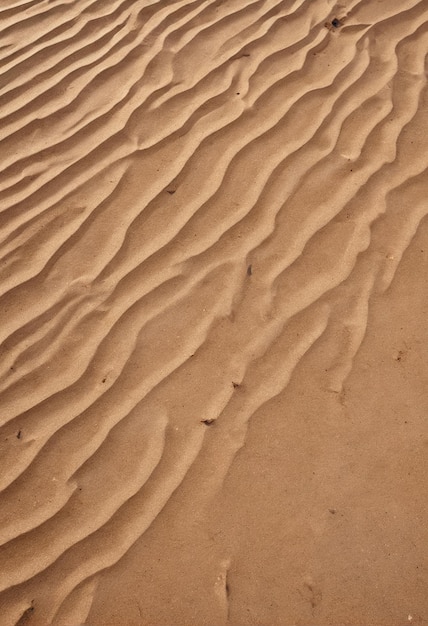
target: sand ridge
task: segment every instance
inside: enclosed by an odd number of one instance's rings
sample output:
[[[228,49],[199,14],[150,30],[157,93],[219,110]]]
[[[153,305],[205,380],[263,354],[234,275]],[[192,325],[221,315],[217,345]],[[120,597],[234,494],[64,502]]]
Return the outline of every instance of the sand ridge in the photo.
[[[114,624],[99,609],[90,611],[104,573],[127,555],[180,493],[191,499],[202,517],[221,492],[231,467],[245,444],[251,417],[286,390],[295,373],[323,342],[327,345],[319,363],[322,393],[341,407],[346,403],[344,388],[366,334],[371,302],[390,290],[401,260],[426,222],[428,186],[426,50],[428,9],[425,1],[398,1],[184,0],[168,2],[143,0],[2,2],[0,21],[2,26],[0,103],[2,171],[0,177],[0,421],[1,427],[0,594],[1,624]],[[220,582],[210,591],[217,612],[212,625],[248,623],[230,610],[226,586],[229,556],[219,564]],[[169,623],[157,618],[131,613],[121,616],[122,624]],[[265,624],[294,624],[292,615],[279,622],[267,613]],[[318,625],[334,623],[334,615],[318,615]],[[190,612],[181,623],[210,624],[208,615],[188,623]]]

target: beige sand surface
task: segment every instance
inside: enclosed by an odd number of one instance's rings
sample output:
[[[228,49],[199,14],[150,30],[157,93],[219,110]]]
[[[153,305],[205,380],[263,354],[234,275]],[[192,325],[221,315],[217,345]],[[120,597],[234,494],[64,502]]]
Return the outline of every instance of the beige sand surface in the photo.
[[[2,0],[0,4],[0,290],[0,626],[250,626],[398,626],[428,624],[428,286],[428,91],[427,86],[428,0],[121,0]]]

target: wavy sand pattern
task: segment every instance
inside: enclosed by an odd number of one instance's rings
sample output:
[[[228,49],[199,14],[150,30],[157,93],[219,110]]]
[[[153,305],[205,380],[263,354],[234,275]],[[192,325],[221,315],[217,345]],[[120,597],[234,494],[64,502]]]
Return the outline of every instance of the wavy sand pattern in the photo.
[[[1,7],[1,259],[0,272],[1,394],[0,621],[2,625],[155,624],[263,624],[344,624],[345,615],[315,612],[323,594],[308,578],[300,594],[309,614],[277,613],[267,607],[264,619],[235,612],[226,577],[232,561],[223,561],[211,595],[218,606],[210,616],[172,608],[133,610],[115,617],[97,601],[104,579],[162,517],[175,496],[194,503],[200,514],[216,499],[245,440],[250,419],[273,398],[282,397],[294,373],[324,345],[321,387],[327,402],[346,406],[345,386],[366,333],[371,301],[389,292],[402,257],[415,243],[428,210],[428,166],[426,54],[428,43],[428,8],[426,0],[245,0],[3,0]],[[409,608],[384,621],[391,626],[428,618]],[[370,626],[360,604],[346,623]]]

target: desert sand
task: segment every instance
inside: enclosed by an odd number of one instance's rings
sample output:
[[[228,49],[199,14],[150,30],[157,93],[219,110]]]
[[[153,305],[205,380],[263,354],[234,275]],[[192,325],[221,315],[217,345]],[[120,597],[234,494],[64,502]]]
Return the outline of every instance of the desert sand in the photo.
[[[112,0],[2,0],[0,8],[1,41],[0,308],[0,626],[399,626],[428,624],[428,359],[428,179],[427,0]]]

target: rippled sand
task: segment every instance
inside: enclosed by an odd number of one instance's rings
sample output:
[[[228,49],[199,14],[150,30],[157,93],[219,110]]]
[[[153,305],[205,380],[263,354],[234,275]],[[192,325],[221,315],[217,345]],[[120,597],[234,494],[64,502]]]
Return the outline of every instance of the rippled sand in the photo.
[[[223,626],[399,626],[428,623],[428,511],[427,505],[428,307],[428,92],[427,87],[428,3],[424,0],[149,0],[1,0],[0,335],[0,626]]]

